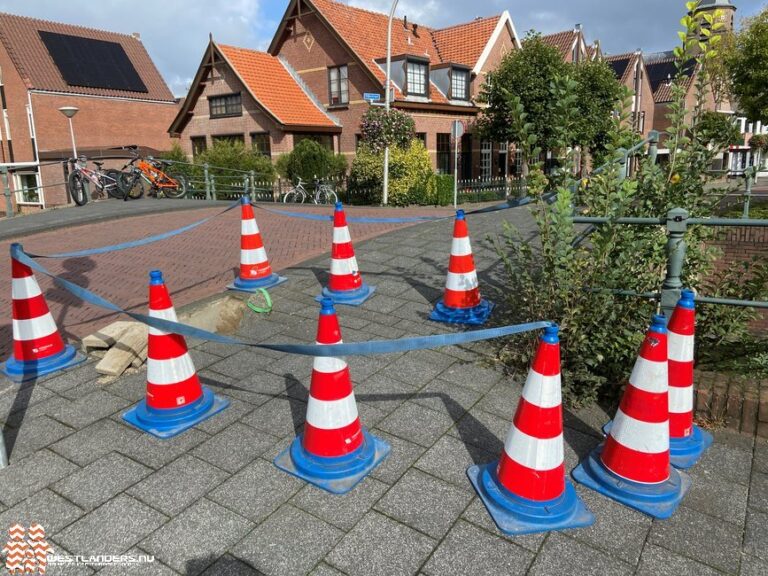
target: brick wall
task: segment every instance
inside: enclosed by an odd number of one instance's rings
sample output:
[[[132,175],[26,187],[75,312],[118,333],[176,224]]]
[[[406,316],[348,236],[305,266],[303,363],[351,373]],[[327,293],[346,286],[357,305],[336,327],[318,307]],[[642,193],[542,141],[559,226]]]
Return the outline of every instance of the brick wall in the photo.
[[[723,255],[716,264],[717,270],[723,270],[732,266],[734,262],[748,261],[754,257],[768,258],[768,227],[732,227],[723,229],[714,245],[718,246],[723,251]],[[755,333],[768,333],[768,310],[760,311],[760,317],[750,326]]]
[[[208,147],[212,146],[212,136],[237,134],[242,135],[246,145],[250,145],[250,133],[255,132],[269,132],[271,142],[271,150],[273,158],[282,153],[290,151],[293,147],[292,134],[283,132],[281,127],[260,107],[233,71],[225,63],[218,63],[215,69],[215,82],[208,81],[204,86],[201,94],[192,110],[193,115],[180,134],[180,144],[187,155],[192,158],[191,138],[204,136]],[[211,119],[208,98],[217,95],[226,95],[240,92],[243,111],[241,116]]]

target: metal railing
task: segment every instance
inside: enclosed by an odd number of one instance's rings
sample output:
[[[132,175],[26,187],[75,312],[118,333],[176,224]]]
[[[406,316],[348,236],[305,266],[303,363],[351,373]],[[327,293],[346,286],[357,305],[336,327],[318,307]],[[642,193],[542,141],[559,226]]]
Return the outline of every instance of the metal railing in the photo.
[[[688,227],[696,225],[721,227],[742,226],[768,227],[768,220],[741,218],[690,218],[688,211],[681,208],[673,208],[664,218],[642,217],[623,217],[617,218],[578,216],[572,217],[573,223],[597,225],[614,224],[641,226],[665,226],[667,233],[666,254],[667,258],[666,275],[659,292],[651,293],[639,293],[634,291],[598,288],[596,290],[607,290],[615,294],[645,298],[660,299],[662,310],[669,319],[680,296],[683,284],[681,279],[687,246],[685,240]],[[695,300],[703,303],[768,309],[768,301],[754,301],[702,296],[697,295]]]

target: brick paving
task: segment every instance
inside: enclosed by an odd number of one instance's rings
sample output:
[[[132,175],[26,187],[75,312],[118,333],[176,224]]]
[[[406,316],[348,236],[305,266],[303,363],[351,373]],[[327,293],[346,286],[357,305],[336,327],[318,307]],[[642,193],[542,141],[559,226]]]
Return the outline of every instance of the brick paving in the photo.
[[[147,271],[157,267],[163,271],[177,306],[182,306],[218,292],[235,277],[239,260],[240,212],[238,208],[184,234],[139,248],[88,257],[59,260],[43,260],[44,265],[54,273],[104,296],[127,309],[143,310],[146,304]],[[50,215],[58,215],[59,228],[31,235],[0,240],[0,254],[6,254],[11,241],[20,241],[28,252],[46,254],[79,250],[125,242],[180,227],[218,213],[230,203],[220,202],[214,207],[179,210],[180,201],[167,201],[168,212],[128,217],[133,213],[155,210],[164,201],[148,200],[133,203],[103,202],[15,219],[14,225],[27,220],[31,229],[38,228],[37,220],[42,220],[45,227],[55,226]],[[330,226],[325,222],[283,217],[263,210],[257,210],[256,215],[273,268],[278,271],[330,250]],[[44,277],[38,277],[57,324],[67,339],[77,340],[112,321],[118,316],[85,304]],[[349,216],[372,216],[444,215],[452,213],[450,209],[421,208],[391,209],[348,207]],[[353,240],[363,240],[403,226],[394,224],[352,224]],[[0,310],[10,311],[10,267],[6,257],[0,259]],[[0,358],[4,358],[10,353],[11,339],[10,313],[0,319]],[[112,211],[121,219],[71,226],[82,222],[84,213],[100,218]],[[300,206],[289,209],[315,213],[329,213],[332,209]],[[282,205],[269,205],[270,208],[285,209]]]
[[[465,476],[467,466],[499,457],[525,375],[506,376],[492,361],[492,347],[485,343],[400,354],[348,359],[363,424],[392,445],[391,455],[347,496],[331,496],[279,471],[271,462],[303,426],[312,359],[253,349],[192,341],[194,361],[205,383],[232,400],[229,409],[172,440],[159,441],[122,423],[123,409],[143,396],[146,376],[144,370],[101,385],[92,363],[21,387],[0,380],[0,411],[12,464],[0,472],[0,530],[14,522],[42,524],[57,552],[83,555],[132,553],[155,555],[151,565],[103,568],[102,574],[305,575],[579,575],[752,575],[768,573],[768,442],[732,432],[715,432],[715,444],[691,473],[694,486],[673,518],[658,522],[580,487],[576,488],[598,519],[591,528],[510,538],[499,534]],[[344,339],[348,342],[450,331],[425,319],[439,294],[450,244],[450,222],[411,226],[356,244],[363,275],[379,291],[362,308],[339,308]],[[328,263],[323,256],[286,269],[290,281],[273,291],[275,310],[269,317],[247,313],[238,334],[259,341],[312,342],[319,308],[313,299]],[[523,209],[472,217],[469,223],[484,292],[498,298],[500,265],[484,235],[498,231],[504,219],[512,219],[530,232],[530,219]],[[600,441],[599,428],[609,417],[597,407],[565,414],[566,465],[569,470]],[[49,566],[47,574],[92,574],[92,568]]]

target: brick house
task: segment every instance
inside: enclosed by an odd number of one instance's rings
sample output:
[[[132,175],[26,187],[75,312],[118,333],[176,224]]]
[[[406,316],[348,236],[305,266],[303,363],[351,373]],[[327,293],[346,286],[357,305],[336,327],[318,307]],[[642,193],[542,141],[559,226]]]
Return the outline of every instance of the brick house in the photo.
[[[72,146],[68,121],[58,109],[64,105],[80,109],[73,121],[78,153],[91,157],[106,153],[109,148],[127,145],[137,145],[158,150],[168,149],[170,142],[166,128],[176,113],[177,103],[138,37],[0,13],[0,98],[3,118],[0,124],[0,166],[8,169],[13,202],[16,210],[28,211],[68,203],[68,197],[64,185],[47,187],[65,181],[67,167],[60,162],[72,156]]]
[[[587,44],[585,38],[582,24],[576,24],[573,29],[541,36],[541,40],[546,44],[555,47],[561,54],[565,62],[572,63],[577,63],[597,58],[601,54],[598,41],[591,45]]]
[[[638,50],[630,53],[603,56],[603,60],[611,67],[618,80],[631,91],[632,95],[630,114],[630,120],[633,130],[645,139],[654,127],[654,112],[655,108],[654,93],[649,78],[642,52]]]
[[[203,145],[210,145],[215,135],[237,134],[237,139],[248,142],[253,125],[259,125],[259,141],[251,141],[270,155],[290,150],[297,138],[309,136],[324,143],[337,152],[352,157],[358,144],[360,119],[371,104],[362,99],[365,93],[379,94],[383,100],[388,15],[356,8],[330,0],[290,0],[266,54],[239,49],[251,60],[240,65],[255,66],[267,62],[285,78],[293,78],[293,88],[286,81],[274,86],[270,76],[255,74],[246,90],[228,58],[219,58],[222,46],[204,58],[184,106],[169,131],[180,138],[181,146],[191,155]],[[506,145],[480,141],[471,131],[480,108],[475,101],[487,73],[495,68],[505,54],[521,45],[508,12],[437,30],[402,19],[392,21],[392,107],[407,112],[414,118],[417,136],[423,140],[437,171],[453,172],[453,150],[449,132],[453,120],[465,122],[466,132],[460,143],[459,178],[498,176],[507,172],[509,154]],[[294,127],[273,116],[263,120],[264,99],[268,96],[280,102],[302,102],[301,110],[312,111],[313,122],[304,114]],[[241,94],[237,116],[212,118],[211,109],[226,93],[235,99]],[[206,81],[212,68],[222,81],[219,88]]]

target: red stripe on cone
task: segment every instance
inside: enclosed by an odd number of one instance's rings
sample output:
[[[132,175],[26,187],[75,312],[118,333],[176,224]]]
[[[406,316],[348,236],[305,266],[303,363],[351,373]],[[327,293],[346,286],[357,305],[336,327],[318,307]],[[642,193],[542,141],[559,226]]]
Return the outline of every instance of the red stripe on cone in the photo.
[[[58,353],[65,348],[61,337],[59,333],[55,332],[48,336],[31,340],[14,340],[14,356],[17,360],[26,362],[39,360]]]
[[[356,450],[361,446],[363,439],[361,424],[358,418],[349,425],[335,429],[325,429],[317,428],[308,423],[305,423],[303,440],[302,445],[306,451],[317,456],[330,457],[342,456]]]
[[[472,308],[478,305],[481,299],[478,287],[473,289],[464,291],[458,291],[447,289],[445,291],[443,300],[446,306],[453,308]]]
[[[179,408],[187,405],[197,400],[202,394],[200,383],[196,374],[185,380],[173,384],[159,385],[147,382],[147,405],[156,409],[164,409]]]
[[[41,294],[37,296],[22,300],[14,299],[12,303],[12,318],[18,320],[24,320],[33,319],[49,313],[49,309],[45,300],[44,296]]]
[[[617,442],[609,435],[606,440],[602,455],[603,463],[614,473],[626,479],[642,483],[658,483],[669,479],[669,451],[657,454],[638,451],[627,447]],[[610,467],[606,462],[611,462]]]

